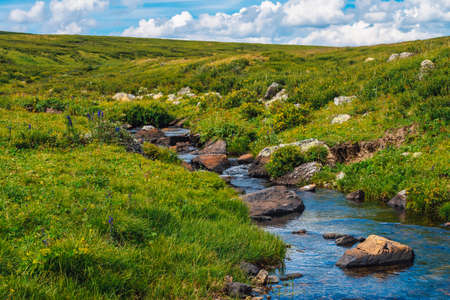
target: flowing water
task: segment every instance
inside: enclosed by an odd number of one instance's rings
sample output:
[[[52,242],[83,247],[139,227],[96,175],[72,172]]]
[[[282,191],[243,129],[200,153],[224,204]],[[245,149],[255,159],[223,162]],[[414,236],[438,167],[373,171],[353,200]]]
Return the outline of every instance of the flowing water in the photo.
[[[269,295],[264,295],[265,299],[301,299],[450,299],[450,231],[440,227],[431,227],[409,224],[402,215],[391,209],[372,204],[358,204],[347,201],[340,192],[322,189],[314,193],[297,191],[304,202],[306,209],[301,215],[290,216],[264,225],[264,229],[278,236],[291,246],[288,251],[284,269],[275,273],[279,275],[300,272],[304,277],[274,285]],[[322,239],[322,233],[333,232],[366,237],[371,234],[380,235],[410,246],[414,249],[416,257],[413,265],[408,267],[395,267],[347,271],[336,267],[335,264],[347,248],[336,246],[333,240]],[[236,165],[224,171],[222,175],[233,186],[244,193],[249,193],[269,187],[270,183],[264,179],[253,178],[248,175],[248,165]],[[196,156],[189,154],[179,154],[180,159],[190,161]],[[306,228],[306,235],[295,235],[290,232]]]
[[[267,231],[277,235],[292,247],[288,249],[284,273],[301,272],[303,277],[283,283],[270,292],[271,299],[450,299],[450,231],[444,228],[402,224],[402,216],[392,209],[369,204],[355,204],[347,201],[341,193],[329,190],[319,190],[315,193],[297,192],[304,202],[306,209],[300,216],[287,217],[264,227]],[[406,268],[395,268],[369,269],[357,271],[344,271],[334,265],[347,248],[336,246],[333,240],[322,239],[322,233],[334,232],[366,237],[371,234],[381,235],[410,246],[414,249],[416,257],[413,265]],[[247,193],[265,188],[268,184],[265,180],[248,177],[248,166],[234,166],[223,173],[231,179],[231,184]],[[301,229],[307,229],[307,235],[294,235],[290,232]]]

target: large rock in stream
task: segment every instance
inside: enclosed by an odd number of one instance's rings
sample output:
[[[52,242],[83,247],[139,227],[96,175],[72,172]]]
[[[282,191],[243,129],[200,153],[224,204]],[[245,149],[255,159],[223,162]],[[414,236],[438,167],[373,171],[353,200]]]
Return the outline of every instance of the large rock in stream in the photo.
[[[221,173],[225,170],[230,166],[230,163],[227,157],[227,155],[223,154],[203,154],[205,155],[200,155],[192,160],[192,163],[195,168],[203,168],[209,171],[212,171],[217,173]]]
[[[297,167],[292,171],[284,175],[273,180],[276,184],[287,185],[296,185],[307,182],[317,173],[321,170],[322,166],[320,163],[314,162],[310,162],[301,165]]]
[[[410,247],[377,235],[370,235],[365,241],[359,244],[354,248],[347,250],[339,260],[336,265],[343,268],[367,267],[374,266],[385,266],[394,265],[411,264],[414,259],[414,252]]]
[[[257,192],[245,195],[242,198],[245,203],[249,206],[250,216],[255,219],[259,219],[262,217],[279,217],[293,213],[300,213],[304,211],[305,207],[302,200],[295,192],[288,189],[284,186],[274,186]]]

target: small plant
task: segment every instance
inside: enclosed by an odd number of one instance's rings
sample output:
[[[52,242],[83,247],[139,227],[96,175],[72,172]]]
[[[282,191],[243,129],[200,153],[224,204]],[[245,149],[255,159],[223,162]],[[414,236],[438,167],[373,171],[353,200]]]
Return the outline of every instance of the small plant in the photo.
[[[179,160],[176,153],[173,151],[169,149],[161,147],[158,146],[150,143],[144,143],[143,147],[142,148],[144,155],[148,158],[152,160],[158,160],[163,162],[172,163],[179,163]]]
[[[248,90],[249,89],[243,89],[239,90],[235,90],[233,91],[224,98],[221,104],[222,108],[230,108],[239,107],[241,104],[251,102],[255,102],[257,98],[257,96],[256,92]]]
[[[278,132],[303,124],[307,123],[309,120],[309,116],[310,112],[309,105],[296,105],[289,103],[278,103],[273,105],[274,115],[273,113],[274,123],[274,129]]]
[[[306,162],[306,157],[301,151],[299,147],[295,146],[286,146],[277,150],[273,153],[269,162],[265,167],[267,171],[272,178],[276,178],[284,175],[291,171],[296,167]]]
[[[249,120],[253,119],[259,116],[264,114],[265,110],[263,105],[256,103],[245,103],[241,105],[240,110],[241,115],[246,119]]]
[[[159,128],[167,126],[174,118],[161,104],[153,103],[147,106],[136,105],[125,111],[125,116],[124,121],[131,125],[135,127],[146,125],[152,125]]]
[[[36,148],[42,145],[51,146],[56,145],[57,137],[49,131],[47,132],[37,129],[32,129],[30,124],[27,129],[19,131],[18,135],[13,142],[15,147],[18,149],[31,149]]]
[[[311,162],[313,161],[318,162],[325,164],[327,160],[328,153],[328,149],[326,147],[319,145],[312,147],[305,152],[306,161]]]

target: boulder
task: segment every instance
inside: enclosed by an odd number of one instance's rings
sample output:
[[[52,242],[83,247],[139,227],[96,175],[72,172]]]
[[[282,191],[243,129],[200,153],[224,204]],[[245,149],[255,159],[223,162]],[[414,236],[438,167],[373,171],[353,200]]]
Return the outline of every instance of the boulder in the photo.
[[[407,191],[405,190],[403,190],[399,192],[395,197],[388,201],[388,205],[395,208],[404,210],[406,208],[407,198]]]
[[[243,200],[249,207],[249,213],[252,218],[256,218],[261,216],[268,217],[279,217],[293,213],[301,213],[305,209],[303,202],[299,196],[293,191],[288,190],[285,186],[276,186],[241,196]]]
[[[392,54],[391,54],[387,61],[388,62],[394,61],[395,60],[399,58],[399,54],[398,53],[394,53]]]
[[[136,138],[140,139],[143,141],[148,142],[153,144],[166,145],[168,146],[169,142],[168,139],[162,131],[156,128],[151,128],[145,125],[146,129],[142,129],[136,133]]]
[[[281,88],[279,84],[275,82],[273,82],[268,88],[265,94],[264,98],[265,100],[269,100],[273,98],[280,90]]]
[[[203,154],[209,154],[207,155],[216,154],[226,154],[227,143],[223,140],[218,140],[216,141],[209,141],[202,150],[198,151],[198,154],[202,155]]]
[[[316,191],[316,184],[309,184],[311,185],[307,185],[300,188],[301,191],[314,192]]]
[[[304,235],[308,232],[304,229],[299,229],[301,230],[293,231],[292,234],[299,235]]]
[[[115,100],[119,101],[123,101],[126,102],[135,100],[136,97],[132,94],[129,94],[121,92],[120,93],[116,93],[112,98]]]
[[[421,62],[421,66],[419,74],[419,80],[422,80],[425,75],[431,71],[435,67],[434,63],[430,60],[427,59]]]
[[[278,101],[283,101],[287,100],[289,96],[288,95],[286,90],[284,89],[283,89],[277,93],[273,98],[265,103],[265,104],[267,107],[274,103]]]
[[[331,124],[341,124],[348,121],[349,119],[350,121],[351,116],[347,114],[341,114],[336,116],[332,119]]]
[[[356,243],[359,242],[359,239],[357,239],[354,237],[350,235],[345,235],[345,236],[337,238],[335,241],[336,245],[339,246],[343,246],[348,247],[352,246]]]
[[[336,265],[343,268],[365,267],[376,266],[383,266],[405,264],[409,264],[413,262],[414,258],[414,252],[410,247],[377,235],[370,235],[365,241],[359,244],[354,248],[347,250],[339,260]]]
[[[344,237],[345,235],[346,234],[332,233],[325,233],[322,235],[324,239],[336,240],[338,238]]]
[[[269,157],[276,151],[281,148],[288,146],[295,146],[299,147],[302,152],[305,152],[311,148],[315,146],[322,146],[328,149],[328,146],[323,142],[316,139],[310,138],[312,139],[307,139],[292,143],[284,144],[282,144],[274,146],[267,147],[260,151],[257,157]]]
[[[249,167],[249,168],[248,172],[249,176],[259,178],[269,178],[270,176],[265,167],[266,164],[270,161],[270,157],[260,156],[258,156]]]
[[[310,163],[305,163],[297,167],[292,171],[280,177],[271,180],[277,184],[288,185],[297,185],[302,183],[307,182],[317,173],[321,170],[322,166],[320,163],[314,162],[308,162]]]
[[[358,190],[353,192],[352,192],[346,195],[346,199],[351,201],[358,202],[364,202],[365,196],[365,195],[364,191],[360,190]]]
[[[256,285],[261,285],[259,286],[266,285],[268,282],[269,275],[267,271],[263,269],[261,269],[255,277],[252,282]]]
[[[414,53],[408,52],[401,52],[399,56],[400,59],[402,59],[414,56]]]
[[[240,267],[243,272],[249,276],[255,276],[259,273],[260,269],[260,268],[255,265],[251,263],[245,262],[241,262]]]
[[[398,59],[402,59],[414,56],[414,53],[408,52],[401,52],[400,54],[396,53],[392,54],[388,59],[387,61],[390,62]]]
[[[247,164],[251,163],[254,159],[253,155],[251,154],[243,154],[245,155],[241,155],[237,160],[238,164]]]
[[[227,295],[234,298],[244,298],[251,295],[252,293],[252,287],[249,285],[243,283],[237,282],[227,282],[226,281],[224,290]]]
[[[356,96],[339,96],[334,98],[334,104],[338,106],[346,103],[351,103],[355,98],[356,100]]]
[[[205,155],[200,155],[196,157],[192,160],[193,165],[197,168],[204,168],[210,171],[216,172],[217,173],[221,173],[230,166],[230,163],[226,155],[222,154],[203,154]]]
[[[367,63],[368,62],[375,61],[375,58],[371,57],[367,57],[369,58],[366,58],[364,62]]]
[[[190,87],[183,87],[185,88],[181,88],[177,93],[177,95],[181,97],[186,96],[191,97],[195,97],[195,96],[194,92],[193,94]]]

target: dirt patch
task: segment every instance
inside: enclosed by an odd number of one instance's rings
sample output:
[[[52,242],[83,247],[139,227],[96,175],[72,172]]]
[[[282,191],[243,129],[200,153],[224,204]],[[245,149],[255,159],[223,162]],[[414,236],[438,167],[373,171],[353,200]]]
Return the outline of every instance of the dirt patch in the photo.
[[[353,163],[362,161],[372,157],[376,152],[384,149],[390,146],[399,146],[405,142],[409,136],[415,135],[417,132],[417,125],[413,124],[414,125],[407,126],[392,130],[387,131],[384,137],[370,141],[363,141],[355,143],[350,142],[346,142],[335,145],[330,150],[335,157],[337,162],[342,163]]]

